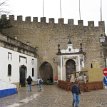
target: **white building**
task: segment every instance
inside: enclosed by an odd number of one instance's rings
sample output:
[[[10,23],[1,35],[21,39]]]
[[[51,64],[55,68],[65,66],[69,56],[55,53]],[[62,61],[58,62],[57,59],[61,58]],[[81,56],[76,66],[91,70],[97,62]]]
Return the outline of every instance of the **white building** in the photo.
[[[0,80],[2,81],[18,84],[20,83],[21,86],[25,86],[26,78],[30,75],[32,77],[33,81],[36,81],[37,79],[37,63],[36,52],[35,48],[32,47],[19,41],[16,39],[11,38],[6,36],[4,36],[0,34]]]

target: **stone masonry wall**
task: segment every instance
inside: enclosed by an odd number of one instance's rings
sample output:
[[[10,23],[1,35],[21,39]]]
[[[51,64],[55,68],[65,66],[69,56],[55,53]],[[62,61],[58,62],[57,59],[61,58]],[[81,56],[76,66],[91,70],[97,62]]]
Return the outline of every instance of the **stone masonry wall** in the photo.
[[[64,19],[62,18],[58,19],[58,23],[56,23],[54,22],[54,18],[50,18],[49,21],[49,23],[46,23],[46,19],[45,17],[41,17],[41,21],[39,22],[38,23],[38,18],[36,17],[33,18],[33,21],[31,21],[31,17],[26,17],[24,22],[23,20],[22,22],[22,16],[17,16],[17,20],[15,20],[13,15],[10,15],[9,18],[13,27],[10,28],[3,31],[6,35],[13,37],[17,37],[18,39],[19,40],[26,43],[26,42],[30,42],[32,47],[38,47],[38,52],[40,63],[40,64],[45,61],[48,61],[52,66],[55,73],[56,69],[55,66],[56,66],[53,62],[53,58],[56,57],[57,49],[58,49],[57,45],[60,44],[62,49],[66,48],[68,40],[68,36],[70,36],[73,44],[74,48],[79,48],[81,42],[83,45],[83,51],[86,52],[85,63],[85,68],[87,69],[91,67],[91,63],[92,64],[96,62],[101,66],[101,55],[100,50],[101,52],[101,46],[99,42],[99,39],[100,35],[105,33],[105,25],[103,21],[99,21],[98,24],[98,26],[94,26],[94,21],[90,21],[88,22],[88,26],[84,26],[83,21],[84,20],[78,20],[78,25],[74,25],[74,20],[72,19],[68,19],[68,24],[64,24]],[[6,17],[4,14],[2,17]]]

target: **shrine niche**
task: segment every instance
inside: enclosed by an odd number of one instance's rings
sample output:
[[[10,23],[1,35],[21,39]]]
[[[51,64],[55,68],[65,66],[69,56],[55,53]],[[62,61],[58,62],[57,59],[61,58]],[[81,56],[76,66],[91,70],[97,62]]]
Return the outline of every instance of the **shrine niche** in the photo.
[[[70,79],[71,74],[74,74],[76,71],[76,64],[74,60],[70,59],[66,61],[66,80]]]
[[[72,42],[70,40],[70,38],[67,45],[67,49],[62,49],[61,51],[59,43],[58,45],[58,52],[57,54],[60,60],[59,60],[60,62],[58,66],[58,79],[61,80],[70,80],[71,76],[72,73],[76,78],[76,74],[80,73],[84,67],[84,64],[85,52],[83,52],[82,47],[82,43],[80,44],[80,48],[78,49],[74,49],[73,46]]]

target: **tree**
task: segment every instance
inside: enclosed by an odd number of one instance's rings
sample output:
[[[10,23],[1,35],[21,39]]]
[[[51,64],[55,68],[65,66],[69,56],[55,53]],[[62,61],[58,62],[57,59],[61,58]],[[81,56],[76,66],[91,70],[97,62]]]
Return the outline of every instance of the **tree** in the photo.
[[[11,25],[9,19],[8,19],[5,17],[1,17],[0,20],[0,33],[1,31],[1,34],[3,29],[11,27]],[[8,14],[9,13],[6,9],[5,11],[6,8],[4,7],[8,6],[6,4],[7,0],[0,0],[0,15],[4,14]]]
[[[9,12],[10,11],[6,10],[7,6],[7,0],[0,0],[0,15],[4,14],[8,14]]]

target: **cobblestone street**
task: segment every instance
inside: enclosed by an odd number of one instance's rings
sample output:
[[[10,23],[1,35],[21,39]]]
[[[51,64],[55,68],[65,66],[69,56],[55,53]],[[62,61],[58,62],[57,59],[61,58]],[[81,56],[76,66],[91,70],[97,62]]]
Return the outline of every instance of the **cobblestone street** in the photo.
[[[43,90],[42,92],[38,92],[37,86],[33,86],[32,88],[32,92],[28,92],[27,89],[28,88],[21,88],[18,90],[18,94],[6,97],[0,99],[0,107],[72,107],[72,96],[70,91],[66,91],[59,88],[55,85],[46,85],[48,86],[43,86]],[[82,92],[81,94],[80,107],[107,107],[107,90],[101,90],[97,91],[85,92],[84,93]]]

